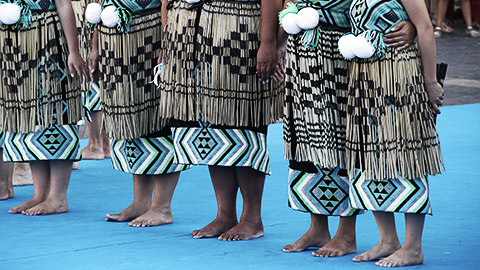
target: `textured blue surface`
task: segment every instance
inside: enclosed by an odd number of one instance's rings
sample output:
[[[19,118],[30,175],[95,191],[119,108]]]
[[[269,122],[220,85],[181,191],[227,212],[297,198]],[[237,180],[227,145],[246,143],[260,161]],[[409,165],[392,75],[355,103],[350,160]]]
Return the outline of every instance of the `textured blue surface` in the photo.
[[[350,255],[338,258],[317,258],[311,256],[311,251],[286,254],[281,252],[281,248],[299,238],[308,228],[310,220],[308,214],[292,211],[287,206],[287,162],[283,160],[283,144],[281,134],[281,125],[272,125],[269,134],[269,145],[273,175],[267,178],[263,202],[264,237],[256,240],[237,242],[224,242],[213,239],[193,239],[190,231],[200,228],[210,222],[216,216],[216,202],[206,167],[196,167],[182,174],[172,205],[175,220],[173,224],[150,228],[131,228],[125,223],[112,223],[103,221],[107,212],[116,213],[129,205],[133,198],[132,180],[130,175],[112,170],[110,160],[98,161],[81,161],[79,170],[73,172],[68,194],[70,212],[65,214],[35,217],[7,214],[8,209],[30,198],[33,194],[33,186],[15,187],[15,199],[0,202],[0,269],[193,269],[249,269],[256,268],[272,269],[370,269],[375,268],[373,263],[353,263]],[[480,213],[478,209],[480,202],[480,121],[480,104],[444,107],[438,121],[438,127],[447,170],[443,175],[430,178],[431,198],[434,216],[427,216],[423,240],[425,264],[407,269],[480,269]],[[358,217],[357,234],[358,251],[363,252],[378,243],[378,231],[371,212]],[[404,217],[399,214],[396,219],[400,238],[404,238]],[[338,218],[330,218],[332,236],[336,229]],[[241,199],[237,207],[241,210]]]

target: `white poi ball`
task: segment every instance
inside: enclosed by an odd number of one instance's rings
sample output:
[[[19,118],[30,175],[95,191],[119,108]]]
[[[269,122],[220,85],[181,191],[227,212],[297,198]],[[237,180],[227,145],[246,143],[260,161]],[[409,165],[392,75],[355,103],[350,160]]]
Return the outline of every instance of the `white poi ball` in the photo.
[[[192,4],[200,2],[200,0],[186,0],[184,1],[190,4]]]
[[[20,19],[21,15],[21,8],[19,5],[11,3],[5,3],[0,6],[0,20],[3,24],[10,25],[17,23]]]
[[[353,51],[353,47],[355,43],[356,36],[352,34],[348,34],[341,37],[338,42],[338,47],[340,52],[345,58],[350,60],[351,59],[355,57],[355,53]]]
[[[85,12],[85,17],[88,22],[92,24],[96,24],[100,22],[101,21],[101,17],[102,9],[101,5],[97,3],[91,3],[87,5]]]
[[[355,38],[354,43],[352,47],[352,49],[355,55],[360,58],[369,58],[373,56],[376,50],[374,46],[370,43],[367,40],[363,35],[360,35]]]
[[[101,12],[101,19],[104,26],[112,28],[117,26],[120,20],[120,19],[116,10],[116,7],[112,5],[108,6]]]
[[[309,7],[308,7],[301,9],[297,14],[296,20],[296,24],[301,28],[306,30],[314,28],[318,25],[320,18],[318,11],[313,8]]]
[[[297,14],[293,13],[288,13],[283,17],[281,22],[284,30],[285,30],[286,33],[293,35],[298,34],[302,29],[296,24],[296,20]]]

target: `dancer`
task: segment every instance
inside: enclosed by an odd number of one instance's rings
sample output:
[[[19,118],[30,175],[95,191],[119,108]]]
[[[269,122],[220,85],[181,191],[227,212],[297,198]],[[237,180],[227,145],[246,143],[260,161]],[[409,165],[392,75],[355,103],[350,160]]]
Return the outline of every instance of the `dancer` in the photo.
[[[146,227],[172,223],[171,200],[181,172],[190,166],[173,163],[174,154],[172,138],[168,120],[160,117],[159,112],[162,106],[167,106],[171,104],[161,104],[160,89],[150,82],[154,77],[154,69],[160,49],[161,37],[161,28],[160,1],[153,0],[143,6],[134,1],[124,1],[107,1],[102,4],[103,13],[110,9],[131,20],[121,20],[120,25],[109,25],[105,20],[97,26],[92,42],[92,49],[90,54],[91,72],[96,75],[100,71],[101,98],[105,114],[103,120],[104,131],[111,140],[112,164],[115,169],[133,174],[134,194],[133,204],[117,214],[107,214],[106,221],[131,221],[129,225],[135,227]]]
[[[192,233],[194,238],[216,237],[220,240],[246,240],[260,237],[264,234],[261,216],[261,202],[265,177],[270,171],[266,140],[267,125],[280,119],[282,114],[283,89],[269,80],[277,62],[276,51],[276,35],[278,27],[277,14],[281,7],[281,1],[220,1],[202,2],[192,5],[180,0],[170,3],[165,31],[163,53],[163,71],[161,83],[163,92],[163,99],[174,104],[165,108],[164,115],[173,117],[177,122],[173,134],[177,161],[182,164],[199,164],[208,165],[216,195],[218,207],[217,218],[203,228]],[[236,198],[239,187],[243,198],[243,211],[239,223],[236,214]]]
[[[22,213],[26,215],[43,215],[67,212],[68,208],[66,195],[73,161],[81,158],[78,135],[74,124],[81,119],[81,100],[80,81],[74,74],[88,81],[90,77],[84,62],[79,53],[73,13],[70,0],[57,0],[41,4],[32,1],[18,2],[2,5],[3,13],[18,9],[23,13],[18,20],[2,21],[4,25],[0,27],[0,41],[2,42],[0,56],[2,66],[1,73],[4,82],[1,99],[5,102],[1,107],[1,113],[4,117],[5,140],[3,158],[5,162],[29,162],[32,171],[35,193],[33,198],[9,210],[13,214]]]
[[[443,90],[436,80],[436,53],[433,30],[424,1],[406,0],[389,1],[381,0],[353,0],[350,10],[352,31],[356,37],[349,36],[356,40],[347,44],[364,44],[356,47],[339,46],[343,55],[358,56],[352,64],[348,98],[346,150],[350,184],[350,200],[353,208],[373,210],[380,233],[380,242],[373,248],[353,258],[355,262],[375,260],[382,257],[387,257],[375,263],[379,266],[392,267],[419,264],[423,263],[423,256],[421,243],[425,214],[431,214],[427,176],[441,173],[443,164],[439,141],[434,118],[435,113],[440,113],[438,106],[442,105]],[[415,26],[418,33],[418,50],[416,44],[402,50],[385,47],[383,37],[397,21],[410,19]],[[397,236],[393,212],[405,212],[406,226],[406,237],[402,247]],[[376,23],[382,18],[390,18],[383,24]]]
[[[290,35],[287,46],[286,59],[286,96],[284,126],[285,156],[289,161],[289,205],[292,209],[310,213],[311,223],[309,230],[293,244],[287,245],[283,248],[283,252],[299,252],[311,247],[321,247],[312,255],[322,257],[336,257],[356,252],[356,238],[355,231],[356,215],[364,211],[353,209],[348,202],[348,179],[346,169],[345,144],[348,74],[350,63],[338,52],[338,40],[351,29],[348,19],[348,10],[352,0],[340,1],[321,1],[297,1],[295,5],[287,2],[286,7],[280,14],[281,21],[285,23],[284,27],[288,30],[288,16],[303,16],[301,10],[308,7],[313,8],[320,14],[332,14],[328,17],[322,17],[316,27]],[[407,47],[413,40],[415,35],[414,26],[407,22],[401,22],[386,40],[393,46]],[[333,239],[329,233],[328,216],[340,216],[339,227]],[[318,36],[318,44],[304,44],[303,37],[313,32]],[[286,32],[282,30],[279,33],[279,51],[282,51],[284,42],[287,38]],[[283,64],[281,61],[277,70],[276,79],[283,77]]]

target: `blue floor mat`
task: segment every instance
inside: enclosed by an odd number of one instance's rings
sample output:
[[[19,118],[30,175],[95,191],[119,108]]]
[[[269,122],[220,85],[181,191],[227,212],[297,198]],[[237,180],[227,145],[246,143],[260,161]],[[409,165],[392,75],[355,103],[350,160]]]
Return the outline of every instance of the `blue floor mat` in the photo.
[[[263,201],[263,218],[266,236],[256,240],[235,242],[224,242],[213,239],[193,239],[190,232],[207,224],[216,217],[216,202],[207,167],[196,167],[182,174],[173,199],[172,208],[175,220],[173,224],[150,228],[130,228],[127,223],[112,223],[104,221],[105,213],[118,213],[133,201],[132,175],[113,170],[109,159],[101,161],[81,161],[79,170],[73,172],[68,192],[69,212],[65,214],[35,217],[7,214],[8,209],[33,197],[33,186],[15,187],[15,199],[0,202],[0,269],[228,269],[359,269],[374,269],[374,262],[356,263],[350,261],[354,254],[336,258],[317,258],[310,255],[314,249],[299,253],[281,253],[282,247],[295,241],[309,228],[310,215],[290,210],[287,205],[287,163],[283,158],[282,126],[278,124],[269,127],[268,141],[273,175],[267,177]],[[478,210],[480,203],[480,116],[480,104],[444,107],[437,121],[447,171],[440,176],[430,177],[431,199],[434,215],[427,216],[423,239],[425,264],[407,269],[480,269],[480,214]],[[357,247],[360,254],[378,243],[379,236],[372,212],[357,217]],[[405,229],[403,215],[397,214],[397,228],[402,243]],[[333,236],[338,224],[338,218],[330,218],[330,231]],[[237,210],[241,211],[241,197],[239,197]]]

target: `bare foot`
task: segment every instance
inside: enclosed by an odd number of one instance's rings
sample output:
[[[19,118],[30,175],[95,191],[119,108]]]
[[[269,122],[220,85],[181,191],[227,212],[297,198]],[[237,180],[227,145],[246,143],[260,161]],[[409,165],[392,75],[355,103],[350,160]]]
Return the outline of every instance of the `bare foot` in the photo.
[[[129,207],[117,214],[108,214],[107,213],[105,221],[121,222],[130,221],[137,218],[138,217],[147,212],[150,206],[151,205],[142,206],[138,206],[134,203],[132,203]]]
[[[316,251],[312,253],[313,256],[320,257],[337,257],[342,256],[356,252],[356,242],[355,237],[349,237],[344,235],[338,236],[336,235],[335,237],[322,247]]]
[[[14,197],[14,193],[12,185],[11,187],[7,182],[7,186],[3,186],[3,184],[4,183],[0,182],[0,200],[6,200]]]
[[[375,263],[375,265],[385,267],[396,267],[421,264],[423,263],[423,254],[422,250],[414,249],[407,249],[402,247],[395,252],[391,255],[386,258],[379,261]]]
[[[263,224],[254,223],[249,221],[242,221],[236,225],[226,232],[220,235],[217,239],[224,241],[233,241],[248,240],[258,238],[264,235]]]
[[[67,201],[64,199],[58,199],[56,200],[48,198],[48,199],[41,203],[37,205],[26,210],[22,211],[22,214],[31,216],[42,215],[47,215],[63,213],[68,212],[68,208]]]
[[[23,211],[33,207],[41,203],[46,200],[43,198],[39,198],[34,196],[33,198],[27,201],[20,205],[14,207],[9,210],[8,213],[13,214],[19,214]]]
[[[140,216],[135,219],[129,223],[129,226],[136,227],[150,227],[162,225],[167,224],[169,224],[173,222],[173,216],[170,209],[163,209],[156,207],[151,207],[147,212]]]
[[[284,246],[282,250],[284,252],[299,252],[304,250],[310,247],[320,247],[326,244],[331,238],[330,233],[326,230],[321,230],[321,231],[310,228],[303,236],[294,243],[289,245]]]
[[[378,244],[371,249],[359,255],[355,256],[352,260],[356,262],[360,262],[369,261],[375,260],[379,258],[389,256],[401,248],[401,244],[397,241],[393,243],[391,243],[379,242]]]
[[[80,151],[82,151],[82,158],[86,160],[101,160],[105,158],[103,151],[103,148],[94,148],[88,145]]]
[[[72,170],[78,170],[79,168],[79,162],[73,162],[72,165]]]
[[[232,221],[227,221],[217,218],[203,228],[199,230],[194,230],[192,233],[193,238],[197,239],[204,238],[209,238],[216,237],[227,231],[239,223],[236,220]]]
[[[111,158],[111,156],[110,141],[107,136],[102,136],[103,144],[103,149],[104,157],[107,158]]]

